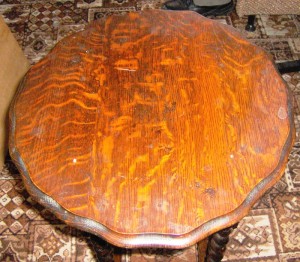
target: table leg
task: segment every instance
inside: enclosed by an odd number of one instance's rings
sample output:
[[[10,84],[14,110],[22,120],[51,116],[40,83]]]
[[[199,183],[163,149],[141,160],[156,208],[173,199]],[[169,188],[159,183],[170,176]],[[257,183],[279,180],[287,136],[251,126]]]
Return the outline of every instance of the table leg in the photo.
[[[236,224],[231,227],[227,228],[226,228],[215,233],[209,237],[207,249],[206,253],[206,257],[205,261],[208,262],[218,262],[222,260],[226,247],[227,242],[228,244],[230,232],[231,233],[237,226],[237,224]]]
[[[123,255],[114,253],[113,256],[113,262],[121,262],[122,258],[122,256]]]
[[[121,262],[122,260],[122,255],[125,255],[127,252],[127,250],[123,248],[115,247],[114,246],[113,258],[113,262]]]
[[[255,23],[255,15],[249,15],[248,17],[248,21],[246,26],[245,29],[246,31],[253,32],[256,30]]]
[[[198,262],[205,262],[205,257],[207,248],[208,240],[206,237],[205,239],[201,241],[197,244],[198,246]]]

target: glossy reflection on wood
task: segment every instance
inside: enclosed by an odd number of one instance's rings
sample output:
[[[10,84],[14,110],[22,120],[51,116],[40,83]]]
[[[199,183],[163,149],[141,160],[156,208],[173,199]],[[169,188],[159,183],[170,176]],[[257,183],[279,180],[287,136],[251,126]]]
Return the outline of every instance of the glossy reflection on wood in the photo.
[[[153,10],[110,17],[91,24],[83,31],[63,39],[41,62],[31,68],[22,85],[11,109],[11,153],[22,173],[27,189],[62,219],[71,224],[101,236],[117,245],[131,247],[139,246],[180,247],[189,245],[222,228],[232,225],[245,215],[250,207],[282,174],[293,139],[293,132],[290,103],[286,86],[266,53],[260,48],[242,39],[234,29],[191,12],[178,12]]]

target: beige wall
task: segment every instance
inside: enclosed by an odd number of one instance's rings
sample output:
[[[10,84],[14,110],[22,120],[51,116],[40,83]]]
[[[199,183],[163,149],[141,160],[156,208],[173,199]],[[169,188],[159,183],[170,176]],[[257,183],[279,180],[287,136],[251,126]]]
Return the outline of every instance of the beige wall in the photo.
[[[29,64],[17,42],[8,28],[0,14],[0,171],[2,168],[4,163],[4,159],[8,149],[8,109],[11,101],[18,85],[20,81],[28,69]]]

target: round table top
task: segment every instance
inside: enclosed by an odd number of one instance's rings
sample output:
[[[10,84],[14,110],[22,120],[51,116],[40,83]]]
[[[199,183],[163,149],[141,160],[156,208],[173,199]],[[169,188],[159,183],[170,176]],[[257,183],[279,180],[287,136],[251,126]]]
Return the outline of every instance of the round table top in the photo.
[[[30,69],[21,86],[11,108],[11,128],[10,151],[22,174],[27,190],[60,218],[70,224],[98,235],[118,246],[129,247],[151,246],[180,248],[190,245],[216,231],[235,223],[244,216],[255,201],[281,177],[294,137],[290,97],[286,86],[268,55],[260,48],[242,38],[233,28],[203,17],[193,12],[179,12],[151,10],[114,16],[94,22],[82,31],[64,39],[41,61]]]

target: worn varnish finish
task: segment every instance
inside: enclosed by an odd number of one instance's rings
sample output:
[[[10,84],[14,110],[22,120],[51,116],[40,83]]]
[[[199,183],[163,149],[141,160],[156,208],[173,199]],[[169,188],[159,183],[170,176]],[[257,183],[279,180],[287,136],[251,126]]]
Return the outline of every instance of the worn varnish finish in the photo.
[[[128,247],[149,246],[180,248],[192,244],[218,230],[232,225],[245,215],[253,203],[272,185],[278,180],[284,169],[293,138],[291,103],[286,86],[266,53],[260,48],[242,39],[234,29],[191,12],[177,12],[153,10],[111,17],[95,22],[84,30],[61,41],[46,58],[31,68],[22,85],[11,108],[11,134],[10,147],[12,156],[21,170],[27,189],[42,203],[68,223],[101,236],[116,245]]]

